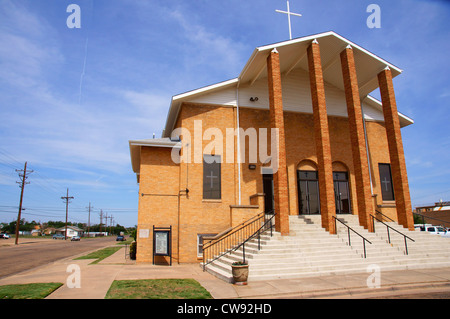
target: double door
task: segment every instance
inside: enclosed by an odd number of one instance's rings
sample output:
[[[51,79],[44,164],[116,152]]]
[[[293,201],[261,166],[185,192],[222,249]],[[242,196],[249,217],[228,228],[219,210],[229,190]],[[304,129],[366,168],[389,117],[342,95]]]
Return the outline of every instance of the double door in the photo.
[[[319,190],[318,175],[317,171],[301,171],[297,171],[298,191],[299,210],[299,214],[320,214],[320,203]]]
[[[297,171],[298,190],[299,214],[320,214],[320,201],[319,190],[318,171]],[[348,172],[333,172],[336,212],[337,214],[350,213],[351,211],[348,176]]]

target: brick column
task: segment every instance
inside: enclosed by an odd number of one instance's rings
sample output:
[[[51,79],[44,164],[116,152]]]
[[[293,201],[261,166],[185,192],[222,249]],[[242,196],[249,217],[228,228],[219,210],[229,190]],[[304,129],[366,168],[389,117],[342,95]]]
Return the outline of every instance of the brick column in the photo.
[[[271,127],[278,129],[278,150],[271,150],[272,154],[272,165],[276,156],[274,152],[278,151],[278,161],[277,165],[278,169],[274,175],[274,192],[275,210],[276,214],[275,219],[275,226],[277,231],[281,232],[281,235],[289,235],[289,208],[287,175],[285,142],[284,121],[282,98],[281,77],[278,52],[274,49],[267,59],[268,80],[270,111],[270,117]]]
[[[357,78],[353,52],[352,48],[349,46],[340,53],[341,63],[344,82],[350,133],[352,148],[352,152],[355,175],[355,184],[357,196],[357,202],[359,219],[360,225],[372,232],[373,232],[373,224],[370,219],[370,214],[374,213],[373,209],[371,188],[367,154],[365,139],[363,119]]]
[[[322,226],[332,234],[336,233],[333,216],[335,216],[336,209],[334,187],[332,171],[332,165],[329,133],[325,94],[319,45],[315,39],[307,50],[309,71],[313,112],[315,139],[318,161],[319,188],[320,198],[320,203]]]
[[[414,229],[414,225],[407,175],[400,126],[391,72],[389,68],[387,68],[378,74],[378,79],[383,107],[383,111],[388,143],[391,164],[391,168],[396,206],[398,222],[402,225],[410,230]]]

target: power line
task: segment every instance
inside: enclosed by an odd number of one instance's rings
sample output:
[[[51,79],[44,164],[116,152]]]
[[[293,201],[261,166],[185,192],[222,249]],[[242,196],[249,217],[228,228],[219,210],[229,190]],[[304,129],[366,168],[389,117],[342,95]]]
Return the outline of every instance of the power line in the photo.
[[[6,158],[8,158],[14,162],[16,163],[13,165],[16,165],[15,168],[18,167],[20,167],[22,165],[20,161],[19,161],[10,154],[4,150],[5,149],[0,148],[0,153]]]

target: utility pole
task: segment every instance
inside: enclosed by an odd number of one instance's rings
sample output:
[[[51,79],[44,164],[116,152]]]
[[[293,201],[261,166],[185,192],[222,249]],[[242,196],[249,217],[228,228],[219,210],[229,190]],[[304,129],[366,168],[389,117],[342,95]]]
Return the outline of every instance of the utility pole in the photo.
[[[106,219],[105,226],[105,234],[107,232],[108,228],[107,229],[108,225],[108,215],[109,214],[105,213],[105,221]]]
[[[110,219],[110,234],[111,234],[112,220],[113,222],[113,217],[111,214]]]
[[[91,208],[95,208],[93,207],[91,207],[91,202],[89,202],[88,213],[89,211],[88,220],[88,237],[90,237],[90,218]]]
[[[65,240],[67,240],[67,229],[68,213],[68,207],[69,201],[70,199],[74,199],[74,197],[69,197],[69,190],[67,187],[67,195],[65,197],[61,197],[61,199],[65,200],[66,204],[66,213],[65,230]]]
[[[102,225],[103,212],[101,209],[100,214],[100,228],[99,231],[101,235]]]
[[[19,233],[19,229],[21,217],[22,206],[23,200],[24,188],[26,184],[29,184],[29,182],[26,182],[27,177],[28,179],[27,173],[29,174],[33,172],[32,170],[27,171],[27,162],[25,162],[24,169],[22,170],[16,170],[21,180],[20,182],[15,182],[21,185],[21,191],[19,208],[18,217],[16,225],[15,240],[15,245],[19,244],[18,243]]]

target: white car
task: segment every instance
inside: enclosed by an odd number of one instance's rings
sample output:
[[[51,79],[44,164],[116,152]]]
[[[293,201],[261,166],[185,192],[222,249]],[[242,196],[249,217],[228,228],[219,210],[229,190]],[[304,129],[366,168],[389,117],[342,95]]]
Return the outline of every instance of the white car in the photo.
[[[433,226],[429,224],[421,225],[423,224],[416,224],[415,227],[416,230],[421,231],[426,231],[431,234],[435,235],[439,235],[443,237],[447,237],[450,238],[450,230],[447,230],[446,228],[439,226]]]
[[[10,237],[10,235],[5,233],[1,233],[3,234],[0,234],[0,238],[7,239],[11,238]]]
[[[430,234],[441,235],[442,235],[446,233],[446,229],[440,226],[428,226],[427,228],[426,226],[426,231],[430,233]]]

